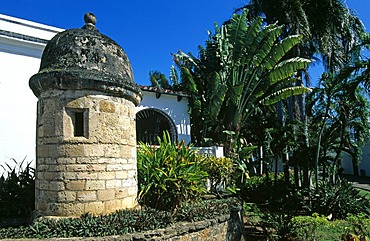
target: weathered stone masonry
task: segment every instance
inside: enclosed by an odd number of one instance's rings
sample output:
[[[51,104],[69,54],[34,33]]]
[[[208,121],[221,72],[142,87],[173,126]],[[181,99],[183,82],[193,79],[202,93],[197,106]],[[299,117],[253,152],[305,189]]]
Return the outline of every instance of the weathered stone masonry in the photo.
[[[68,30],[58,34],[49,42],[43,54],[39,73],[30,78],[30,86],[38,99],[36,154],[36,211],[45,216],[78,216],[87,212],[94,214],[104,214],[113,212],[119,209],[134,207],[137,193],[136,135],[135,114],[135,107],[141,99],[141,94],[134,84],[131,66],[126,55],[120,46],[108,37],[99,33],[96,29],[90,14],[90,18],[85,19],[86,25],[81,29]]]

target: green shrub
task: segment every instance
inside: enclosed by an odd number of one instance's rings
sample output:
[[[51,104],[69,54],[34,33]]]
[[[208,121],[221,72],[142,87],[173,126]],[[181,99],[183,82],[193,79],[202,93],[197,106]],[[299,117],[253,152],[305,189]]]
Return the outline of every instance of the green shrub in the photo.
[[[274,240],[287,240],[290,234],[291,224],[291,219],[296,216],[303,213],[307,210],[305,200],[305,195],[308,196],[308,192],[303,189],[296,189],[292,183],[285,183],[283,176],[279,176],[276,181],[272,180],[271,174],[269,177],[263,176],[253,176],[246,180],[242,193],[244,200],[257,203],[259,206],[261,211],[260,216],[261,220],[260,223],[266,230],[269,235],[269,239]]]
[[[0,219],[5,218],[28,218],[34,209],[35,197],[35,170],[31,167],[31,163],[25,163],[25,159],[19,163],[13,159],[15,165],[12,168],[8,163],[1,167],[5,170],[0,178]]]
[[[174,213],[166,211],[162,211],[150,208],[145,208],[138,210],[121,210],[108,215],[93,216],[89,214],[82,215],[80,218],[72,218],[55,220],[51,219],[39,219],[30,226],[15,228],[6,228],[0,229],[0,239],[13,238],[39,238],[70,237],[98,237],[114,235],[123,235],[123,234],[153,230],[169,227],[175,222],[190,221],[199,221],[207,219],[214,219],[222,215],[229,214],[231,209],[238,205],[239,201],[233,197],[229,199],[201,201],[196,204],[185,204]]]
[[[163,134],[163,139],[158,138],[159,146],[152,146],[142,143],[139,144],[137,160],[138,166],[138,179],[139,187],[138,202],[142,205],[162,210],[169,210],[177,208],[184,202],[191,200],[197,200],[201,194],[206,193],[205,183],[208,174],[202,170],[202,156],[196,154],[196,150],[194,150],[183,142],[176,143],[171,141],[169,132]]]
[[[294,236],[296,239],[301,240],[320,240],[319,232],[319,228],[323,229],[328,227],[330,223],[329,222],[325,216],[315,213],[311,216],[297,216],[293,218],[292,217],[290,228],[291,226],[290,233],[290,234]]]
[[[349,234],[354,234],[357,236],[361,237],[365,237],[370,238],[370,219],[369,215],[363,214],[365,213],[361,213],[356,215],[350,214],[345,220],[349,225],[351,227],[346,229],[348,235]]]
[[[345,241],[356,240],[360,241],[363,240],[367,240],[370,236],[370,219],[366,217],[367,216],[362,214],[356,215],[349,215],[346,219],[330,221],[324,216],[316,213],[311,216],[300,216],[294,217],[291,221],[291,228],[290,233],[291,237],[295,240],[301,241],[328,240],[328,241],[335,240],[341,240]]]
[[[284,194],[285,190],[287,186],[291,186],[290,184],[288,185],[284,182],[283,175],[278,175],[278,179],[274,180],[273,174],[270,173],[268,176],[264,175],[255,176],[251,176],[245,180],[244,184],[241,187],[241,195],[243,199],[249,202],[262,203],[269,202],[269,199],[276,199],[276,197],[279,197]]]
[[[318,189],[311,192],[311,208],[312,212],[316,212],[327,216],[331,215],[335,219],[342,219],[346,218],[350,214],[356,214],[363,213],[370,214],[370,205],[369,201],[365,197],[360,195],[360,191],[355,188],[346,180],[339,179],[335,182],[320,182]]]
[[[249,202],[262,203],[266,202],[269,196],[269,191],[272,187],[272,182],[267,179],[266,176],[252,176],[245,180],[245,182],[241,188],[241,194],[243,199]]]
[[[224,157],[220,158],[218,158],[214,156],[207,156],[209,157],[205,157],[202,163],[203,169],[208,175],[208,178],[210,182],[210,191],[212,192],[216,192],[217,194],[218,190],[217,189],[218,185],[224,184],[226,188],[229,184],[230,178],[233,171],[233,163],[232,159]]]

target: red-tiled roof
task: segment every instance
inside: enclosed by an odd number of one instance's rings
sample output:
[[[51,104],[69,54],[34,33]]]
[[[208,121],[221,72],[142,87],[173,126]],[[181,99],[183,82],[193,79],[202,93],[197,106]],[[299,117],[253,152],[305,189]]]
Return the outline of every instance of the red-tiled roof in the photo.
[[[146,91],[158,93],[163,94],[175,95],[176,96],[188,97],[188,94],[186,92],[182,91],[177,91],[166,89],[159,87],[145,86],[141,85],[137,85],[141,90]]]

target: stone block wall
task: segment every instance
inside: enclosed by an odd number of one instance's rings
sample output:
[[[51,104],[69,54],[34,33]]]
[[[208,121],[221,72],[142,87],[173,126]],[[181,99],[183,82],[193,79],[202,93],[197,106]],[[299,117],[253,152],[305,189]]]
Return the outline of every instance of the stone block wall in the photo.
[[[38,105],[36,165],[36,210],[46,216],[78,216],[87,212],[94,214],[107,214],[123,208],[131,208],[136,205],[137,183],[136,140],[135,107],[132,102],[122,98],[107,95],[99,92],[79,90],[50,90],[42,93],[39,99]]]
[[[62,238],[48,238],[47,241],[246,241],[245,236],[244,238],[245,232],[244,225],[239,212],[234,210],[230,215],[224,215],[211,219],[195,222],[183,222],[174,224],[172,227],[138,233],[100,237],[84,237]],[[20,239],[17,241],[38,241],[41,239]]]

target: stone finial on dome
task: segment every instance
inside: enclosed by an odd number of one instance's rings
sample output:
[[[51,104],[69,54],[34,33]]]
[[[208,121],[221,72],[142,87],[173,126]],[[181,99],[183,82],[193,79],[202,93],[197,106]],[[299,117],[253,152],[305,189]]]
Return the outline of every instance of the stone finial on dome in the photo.
[[[95,26],[97,20],[95,15],[92,13],[89,12],[84,15],[84,19],[85,25],[83,27],[84,29],[97,30],[97,28]]]

